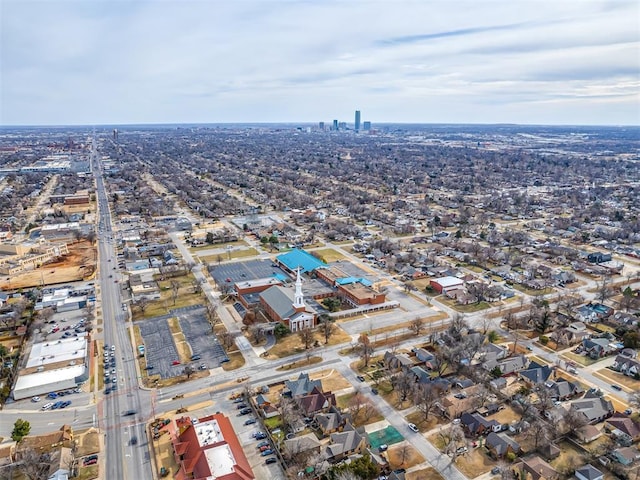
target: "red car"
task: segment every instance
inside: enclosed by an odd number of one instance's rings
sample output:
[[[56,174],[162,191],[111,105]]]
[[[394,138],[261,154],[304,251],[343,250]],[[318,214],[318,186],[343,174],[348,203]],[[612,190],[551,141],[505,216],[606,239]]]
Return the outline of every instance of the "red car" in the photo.
[[[179,365],[180,363],[180,361],[176,360],[175,359],[172,363],[172,365]]]

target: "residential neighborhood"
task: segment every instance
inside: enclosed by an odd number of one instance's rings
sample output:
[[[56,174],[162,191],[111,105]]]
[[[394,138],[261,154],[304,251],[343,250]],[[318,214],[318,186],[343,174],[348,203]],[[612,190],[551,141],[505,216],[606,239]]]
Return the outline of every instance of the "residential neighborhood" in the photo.
[[[22,478],[38,465],[34,478],[333,479],[636,479],[640,466],[640,222],[640,178],[637,129],[513,126],[492,130],[477,125],[454,131],[427,125],[413,127],[389,124],[360,134],[308,126],[250,128],[217,126],[20,129],[0,131],[0,403],[0,478]]]

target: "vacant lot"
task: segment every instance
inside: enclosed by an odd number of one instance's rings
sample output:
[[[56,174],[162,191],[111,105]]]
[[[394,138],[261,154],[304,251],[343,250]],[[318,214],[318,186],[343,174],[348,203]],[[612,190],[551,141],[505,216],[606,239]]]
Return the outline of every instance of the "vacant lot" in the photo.
[[[6,290],[77,281],[90,278],[95,273],[96,265],[96,254],[95,247],[89,241],[80,241],[76,243],[68,244],[69,254],[55,262],[44,265],[37,269],[9,276],[4,276],[0,277],[0,288]]]

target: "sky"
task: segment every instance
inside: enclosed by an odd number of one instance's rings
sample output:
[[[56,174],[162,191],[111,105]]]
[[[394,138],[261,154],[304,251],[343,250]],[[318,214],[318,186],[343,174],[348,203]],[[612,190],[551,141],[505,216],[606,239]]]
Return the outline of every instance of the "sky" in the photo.
[[[153,0],[0,0],[0,125],[85,125],[159,123],[330,122],[334,119],[353,123],[355,110],[372,123],[492,123],[606,125],[640,125],[640,3],[636,0],[470,0]]]

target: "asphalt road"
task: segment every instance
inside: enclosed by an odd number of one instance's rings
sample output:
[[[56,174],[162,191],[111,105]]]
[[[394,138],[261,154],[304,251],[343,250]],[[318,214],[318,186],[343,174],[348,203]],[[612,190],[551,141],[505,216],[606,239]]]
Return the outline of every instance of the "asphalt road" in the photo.
[[[149,393],[138,388],[138,378],[134,354],[126,325],[126,314],[121,307],[122,303],[115,245],[115,238],[103,176],[102,166],[99,162],[94,142],[92,161],[96,179],[100,229],[98,237],[99,265],[101,292],[100,298],[101,302],[104,332],[104,342],[116,347],[118,391],[107,395],[97,391],[98,402],[97,406],[99,424],[105,431],[106,460],[105,465],[105,478],[132,479],[153,479],[150,461],[150,454],[143,423],[140,422],[139,414],[123,417],[123,412],[131,409],[141,413],[149,402]],[[137,445],[132,445],[131,439],[136,436],[138,440]]]

